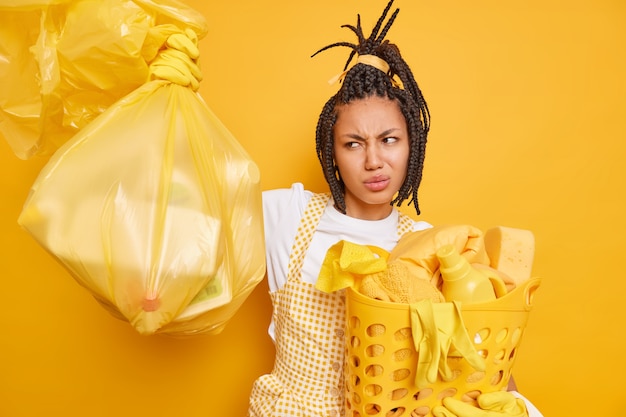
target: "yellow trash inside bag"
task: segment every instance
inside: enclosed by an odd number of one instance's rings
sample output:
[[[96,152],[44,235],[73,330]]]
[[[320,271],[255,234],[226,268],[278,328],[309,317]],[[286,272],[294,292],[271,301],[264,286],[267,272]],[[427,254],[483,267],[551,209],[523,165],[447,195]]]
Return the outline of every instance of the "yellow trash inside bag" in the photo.
[[[265,274],[265,255],[259,170],[242,147],[209,109],[199,95],[188,88],[157,80],[147,83],[113,105],[61,147],[51,158],[36,180],[18,221],[40,244],[61,261],[79,283],[85,287],[114,315],[129,322],[141,334],[193,335],[218,333]]]
[[[173,24],[193,29],[200,39],[207,33],[207,23],[198,12],[175,0],[112,0],[34,1],[0,0],[0,117],[0,139],[5,139],[18,158],[27,159],[33,156],[48,156],[115,102],[143,84],[148,78],[148,67],[143,52],[150,29],[157,25]]]

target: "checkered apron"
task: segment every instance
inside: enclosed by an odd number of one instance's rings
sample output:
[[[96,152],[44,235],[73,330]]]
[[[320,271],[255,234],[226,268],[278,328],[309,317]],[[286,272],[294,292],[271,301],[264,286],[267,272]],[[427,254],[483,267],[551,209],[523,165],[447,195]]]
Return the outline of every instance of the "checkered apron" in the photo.
[[[315,289],[314,285],[301,281],[301,271],[305,255],[329,199],[329,194],[314,194],[309,203],[302,218],[290,258],[287,282],[283,288],[271,294],[274,311],[273,317],[276,337],[276,359],[272,373],[261,376],[254,383],[251,395],[248,417],[336,417],[344,415],[344,385],[343,376],[345,341],[345,296],[343,291],[328,294]],[[399,236],[412,229],[413,222],[410,217],[401,214],[398,229]]]

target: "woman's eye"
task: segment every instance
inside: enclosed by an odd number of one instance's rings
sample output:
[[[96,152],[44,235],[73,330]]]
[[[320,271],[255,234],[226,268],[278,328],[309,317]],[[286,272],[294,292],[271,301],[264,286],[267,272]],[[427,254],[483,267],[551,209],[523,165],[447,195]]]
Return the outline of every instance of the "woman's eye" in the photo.
[[[350,149],[352,149],[356,148],[360,146],[359,142],[347,142],[345,146]]]
[[[385,143],[395,143],[398,139],[399,138],[393,137],[387,137],[383,139],[384,144]]]

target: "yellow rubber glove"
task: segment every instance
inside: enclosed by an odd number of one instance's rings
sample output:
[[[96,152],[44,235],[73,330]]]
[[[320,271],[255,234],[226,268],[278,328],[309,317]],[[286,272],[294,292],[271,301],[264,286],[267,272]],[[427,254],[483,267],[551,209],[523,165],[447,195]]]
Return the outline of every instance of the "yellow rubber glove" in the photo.
[[[521,399],[506,391],[496,391],[496,392],[481,394],[477,399],[480,408],[459,400],[449,397],[443,399],[443,405],[434,407],[432,412],[435,417],[528,417],[528,413],[525,402]]]
[[[199,51],[197,45],[197,37],[194,31],[190,29],[186,29],[184,33],[174,33],[167,36],[166,40],[154,59],[149,63],[150,75],[150,80],[159,79],[166,80],[176,84],[189,87],[196,91],[199,89],[199,83],[202,79],[202,74],[198,65]]]
[[[449,303],[434,303],[429,299],[425,299],[410,305],[411,324],[415,349],[419,353],[415,379],[415,383],[418,388],[426,387],[436,382],[438,373],[445,380],[453,379],[453,374],[448,363],[447,358],[453,354],[463,356],[476,370],[485,371],[485,361],[477,352],[469,337],[460,312],[459,304],[455,302]]]

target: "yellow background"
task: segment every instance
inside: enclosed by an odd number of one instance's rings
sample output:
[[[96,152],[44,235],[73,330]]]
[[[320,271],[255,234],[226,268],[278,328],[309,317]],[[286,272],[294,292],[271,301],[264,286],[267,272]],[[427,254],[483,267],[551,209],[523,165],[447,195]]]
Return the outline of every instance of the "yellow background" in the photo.
[[[483,228],[499,225],[532,229],[536,238],[535,274],[544,278],[519,354],[515,373],[519,389],[548,417],[587,415],[624,416],[623,381],[626,370],[623,305],[626,288],[623,271],[625,222],[626,130],[624,119],[626,108],[626,3],[621,0],[435,1],[399,0],[401,12],[388,37],[398,43],[421,86],[433,115],[420,201],[424,219],[432,223],[467,223]],[[45,159],[18,160],[5,142],[0,144],[0,256],[2,271],[0,293],[0,416],[244,416],[252,380],[271,369],[274,349],[265,332],[271,315],[266,283],[260,285],[220,336],[187,339],[139,336],[129,325],[113,318],[16,224],[16,219],[30,187]],[[342,69],[349,50],[337,48],[312,59],[308,56],[320,47],[337,40],[355,40],[340,24],[353,24],[359,11],[367,32],[384,6],[384,1],[338,0],[260,2],[255,0],[205,1],[189,2],[206,16],[211,30],[201,42],[202,96],[260,166],[264,189],[286,186],[298,180],[314,191],[325,190],[314,152],[314,129],[319,109],[336,88],[325,82]]]

